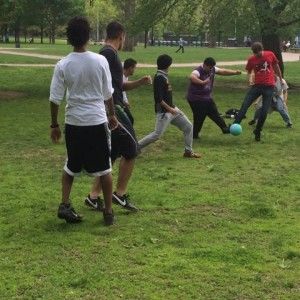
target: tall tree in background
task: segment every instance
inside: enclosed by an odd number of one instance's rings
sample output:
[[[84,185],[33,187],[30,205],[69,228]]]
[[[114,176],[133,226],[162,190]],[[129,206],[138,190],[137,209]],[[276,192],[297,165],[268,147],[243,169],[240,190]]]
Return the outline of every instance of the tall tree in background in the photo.
[[[280,67],[283,74],[284,68],[281,51],[281,46],[280,31],[283,28],[300,22],[300,5],[299,0],[281,0],[277,1],[263,0],[252,0],[256,11],[258,21],[260,25],[262,42],[265,49],[273,51],[278,59],[280,63]]]
[[[105,27],[111,20],[116,18],[118,14],[117,9],[112,0],[87,0],[85,5],[85,9],[88,17],[90,21],[91,26],[94,30],[96,34],[95,33],[95,38],[98,42],[100,38],[100,35],[103,35]]]

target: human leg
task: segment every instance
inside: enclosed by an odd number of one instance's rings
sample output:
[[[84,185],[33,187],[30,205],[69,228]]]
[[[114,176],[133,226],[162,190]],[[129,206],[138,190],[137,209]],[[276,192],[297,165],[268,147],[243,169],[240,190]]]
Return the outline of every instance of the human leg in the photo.
[[[282,118],[286,124],[288,126],[292,125],[292,122],[287,110],[287,109],[284,103],[280,97],[278,97],[276,104],[276,109],[280,114]]]
[[[155,130],[140,140],[138,143],[141,149],[152,143],[158,140],[163,134],[170,123],[172,118],[172,114],[170,113],[161,113],[156,115],[156,121]]]
[[[261,88],[262,98],[262,104],[261,111],[259,115],[256,127],[256,132],[260,132],[261,131],[265,121],[266,120],[268,111],[271,104],[272,99],[274,90],[274,87],[270,86],[263,86],[265,87]]]
[[[254,101],[256,99],[261,95],[261,90],[258,86],[254,85],[248,91],[246,95],[239,111],[235,119],[234,123],[241,123],[241,122],[245,115],[247,111],[250,106]]]
[[[207,102],[202,102],[198,101],[196,102],[189,102],[189,104],[192,110],[193,114],[193,137],[194,139],[198,138],[207,114],[207,106],[208,106]]]
[[[217,124],[217,126],[221,129],[223,133],[229,133],[229,130],[223,118],[221,117],[216,105],[214,101],[211,101],[209,104],[208,113],[208,117]]]
[[[193,135],[193,128],[192,123],[191,123],[183,112],[180,112],[180,114],[174,118],[173,119],[171,122],[171,124],[175,126],[180,130],[183,132],[184,138],[185,150],[192,151]]]

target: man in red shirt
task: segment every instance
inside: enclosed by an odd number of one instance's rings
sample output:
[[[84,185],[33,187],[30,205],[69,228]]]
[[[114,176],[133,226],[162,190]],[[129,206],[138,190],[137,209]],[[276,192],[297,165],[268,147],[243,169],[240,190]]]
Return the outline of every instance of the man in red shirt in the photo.
[[[275,78],[274,73],[277,74],[282,83],[282,75],[278,63],[277,59],[273,52],[263,50],[262,44],[258,42],[254,42],[252,46],[252,50],[253,54],[248,60],[246,67],[249,76],[253,70],[255,77],[254,84],[250,88],[245,97],[244,101],[238,114],[235,119],[234,123],[240,123],[247,111],[251,104],[260,96],[262,96],[262,110],[255,129],[253,132],[255,136],[255,141],[260,141],[260,134],[263,126],[266,119],[268,110],[271,103],[274,91],[275,83]]]

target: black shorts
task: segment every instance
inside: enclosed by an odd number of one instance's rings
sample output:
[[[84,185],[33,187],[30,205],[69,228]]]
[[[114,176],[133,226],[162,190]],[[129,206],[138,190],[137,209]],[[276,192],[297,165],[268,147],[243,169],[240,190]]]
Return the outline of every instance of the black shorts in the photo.
[[[105,122],[104,124],[92,126],[75,126],[67,124],[65,126],[65,138],[67,150],[67,160],[64,169],[69,175],[73,176],[79,173],[84,169],[88,174],[95,176],[102,176],[111,172],[110,145],[110,140],[109,131]]]
[[[126,159],[134,159],[138,154],[138,144],[136,139],[135,132],[133,128],[130,120],[127,115],[122,108],[118,105],[116,105],[115,108],[117,118],[120,124],[116,129],[111,132],[111,157],[112,161],[116,160],[120,155]]]

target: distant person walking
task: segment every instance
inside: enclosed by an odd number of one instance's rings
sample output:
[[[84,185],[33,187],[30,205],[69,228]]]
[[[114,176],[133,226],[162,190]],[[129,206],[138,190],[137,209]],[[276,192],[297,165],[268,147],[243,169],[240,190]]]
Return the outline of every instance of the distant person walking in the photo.
[[[275,84],[275,73],[279,78],[280,84],[282,84],[282,77],[277,58],[276,57],[273,52],[263,50],[262,44],[256,41],[251,47],[253,54],[248,60],[246,67],[246,69],[249,75],[254,71],[255,77],[254,85],[251,86],[247,93],[237,116],[236,115],[235,123],[240,123],[244,117],[248,109],[253,102],[260,96],[262,96],[262,106],[261,110],[255,130],[253,132],[255,136],[255,141],[260,141],[261,131],[267,116],[267,113],[271,103],[273,97]]]
[[[184,41],[181,37],[178,42],[179,47],[176,51],[176,53],[180,51],[181,50],[183,54],[184,52]]]

